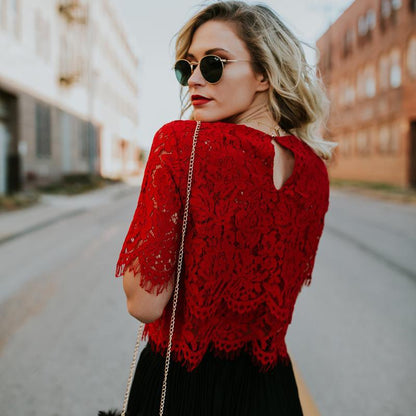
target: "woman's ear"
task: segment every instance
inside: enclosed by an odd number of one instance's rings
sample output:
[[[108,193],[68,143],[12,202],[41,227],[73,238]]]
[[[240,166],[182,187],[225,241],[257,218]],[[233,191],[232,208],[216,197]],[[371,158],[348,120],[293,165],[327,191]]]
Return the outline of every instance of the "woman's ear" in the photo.
[[[258,84],[257,91],[265,91],[269,89],[270,85],[270,84],[265,74],[260,74],[260,73],[256,75],[256,76]]]

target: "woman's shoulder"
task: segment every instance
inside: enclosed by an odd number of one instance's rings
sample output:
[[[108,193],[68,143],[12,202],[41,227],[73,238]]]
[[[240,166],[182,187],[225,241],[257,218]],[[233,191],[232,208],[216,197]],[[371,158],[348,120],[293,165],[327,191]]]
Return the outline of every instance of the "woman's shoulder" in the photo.
[[[161,133],[174,134],[178,133],[182,133],[187,130],[194,129],[196,125],[196,121],[190,120],[173,120],[163,125],[158,131],[159,135]]]
[[[159,132],[182,133],[190,131],[193,133],[197,124],[197,120],[173,120],[163,125],[159,130]],[[215,121],[209,122],[205,121],[201,122],[200,129],[204,131],[218,131],[222,133],[228,132],[232,134],[236,130],[240,130],[247,129],[247,127],[243,125],[234,124],[221,121]]]
[[[276,138],[278,142],[286,142],[288,147],[294,152],[296,148],[296,153],[298,153],[298,157],[302,158],[304,162],[310,166],[322,171],[327,171],[326,165],[324,161],[314,150],[308,143],[297,136],[293,135],[289,135],[285,136]]]

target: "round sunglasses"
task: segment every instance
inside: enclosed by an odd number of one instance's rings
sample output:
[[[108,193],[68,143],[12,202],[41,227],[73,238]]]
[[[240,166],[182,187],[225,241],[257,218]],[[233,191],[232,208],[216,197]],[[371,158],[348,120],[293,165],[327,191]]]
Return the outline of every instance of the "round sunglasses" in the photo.
[[[201,74],[208,83],[215,84],[219,82],[222,76],[225,64],[236,62],[250,62],[247,60],[228,60],[215,55],[206,55],[197,63],[192,63],[185,59],[181,59],[176,62],[174,68],[176,77],[179,83],[183,86],[187,86],[189,79],[197,66],[199,65]]]

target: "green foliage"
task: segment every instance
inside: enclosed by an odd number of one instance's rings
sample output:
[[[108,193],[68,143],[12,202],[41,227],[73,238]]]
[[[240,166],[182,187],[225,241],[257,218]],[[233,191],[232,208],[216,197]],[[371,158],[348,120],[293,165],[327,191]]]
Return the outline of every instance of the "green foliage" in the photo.
[[[94,175],[79,173],[72,174],[64,175],[61,180],[38,188],[42,192],[47,193],[69,195],[73,195],[82,193],[101,188],[110,184],[117,183],[121,181],[102,177],[98,175]]]
[[[21,208],[25,208],[35,204],[39,201],[40,197],[40,193],[34,191],[29,192],[20,192],[15,194],[9,195],[4,195],[0,196],[0,212],[13,211]]]
[[[353,180],[331,178],[330,183],[331,187],[356,192],[362,194],[367,194],[370,196],[380,197],[384,199],[395,200],[403,202],[416,202],[416,189],[408,187],[402,187],[395,185],[379,182],[373,182]]]

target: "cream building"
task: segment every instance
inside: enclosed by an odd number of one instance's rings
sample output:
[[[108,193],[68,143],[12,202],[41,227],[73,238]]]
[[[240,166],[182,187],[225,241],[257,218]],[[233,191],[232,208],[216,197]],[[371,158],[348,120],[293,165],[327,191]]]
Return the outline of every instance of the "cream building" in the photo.
[[[141,152],[136,143],[138,123],[138,58],[129,41],[117,12],[111,0],[0,0],[0,193],[13,192],[36,183],[44,183],[59,179],[62,175],[78,173],[98,173],[106,177],[120,177],[138,172]]]

